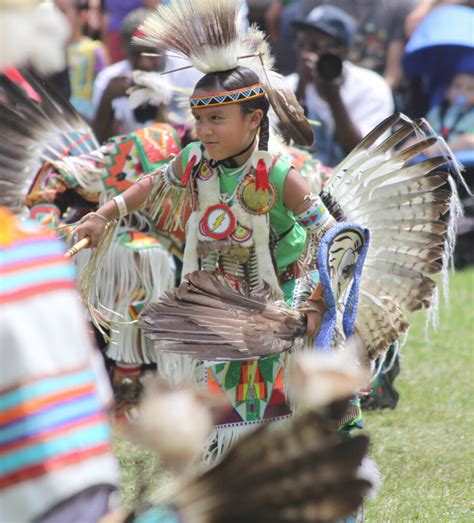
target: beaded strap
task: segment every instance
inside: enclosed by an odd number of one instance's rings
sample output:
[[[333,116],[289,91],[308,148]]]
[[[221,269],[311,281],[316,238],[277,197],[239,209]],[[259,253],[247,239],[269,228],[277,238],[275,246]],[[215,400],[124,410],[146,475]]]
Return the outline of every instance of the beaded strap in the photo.
[[[243,102],[255,98],[265,96],[265,88],[262,82],[246,87],[234,90],[208,94],[205,96],[194,96],[190,97],[190,103],[191,109],[210,106],[220,106],[235,103]]]
[[[295,215],[295,217],[299,224],[306,230],[310,232],[314,232],[323,227],[330,221],[332,217],[328,210],[319,196],[315,195],[309,195],[304,199],[312,202],[310,206],[299,214]]]
[[[164,180],[173,187],[182,189],[183,187],[179,178],[177,178],[174,172],[173,168],[174,160],[173,161],[169,163],[163,173]]]

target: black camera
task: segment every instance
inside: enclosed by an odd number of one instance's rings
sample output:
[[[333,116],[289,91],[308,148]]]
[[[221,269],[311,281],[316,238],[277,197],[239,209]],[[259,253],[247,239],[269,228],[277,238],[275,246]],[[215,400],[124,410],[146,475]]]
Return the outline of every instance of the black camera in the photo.
[[[334,54],[330,53],[326,53],[321,55],[320,55],[319,59],[316,64],[316,69],[318,73],[323,79],[328,80],[332,80],[338,77],[342,74],[343,63],[340,57]]]
[[[158,114],[158,109],[156,105],[152,105],[148,103],[143,104],[137,107],[133,110],[134,116],[137,121],[141,123],[144,123],[148,121],[156,119]]]

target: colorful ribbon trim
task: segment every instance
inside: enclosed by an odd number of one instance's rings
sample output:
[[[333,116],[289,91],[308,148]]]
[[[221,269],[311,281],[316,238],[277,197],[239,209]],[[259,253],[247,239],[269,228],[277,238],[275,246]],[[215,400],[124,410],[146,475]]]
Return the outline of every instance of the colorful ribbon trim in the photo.
[[[65,467],[110,451],[110,436],[108,424],[96,393],[95,375],[87,369],[79,368],[40,378],[0,392],[0,488],[4,488],[29,479],[43,475],[53,469]]]

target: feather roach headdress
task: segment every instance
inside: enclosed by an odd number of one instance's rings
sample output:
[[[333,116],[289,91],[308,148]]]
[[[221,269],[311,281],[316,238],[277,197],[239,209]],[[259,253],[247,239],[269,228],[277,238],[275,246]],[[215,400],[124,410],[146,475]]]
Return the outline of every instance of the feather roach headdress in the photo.
[[[273,60],[270,55],[264,33],[252,26],[244,35],[239,31],[237,16],[242,3],[241,0],[174,0],[169,6],[160,5],[154,14],[149,17],[140,28],[144,35],[136,38],[137,43],[165,48],[188,60],[193,67],[205,74],[230,70],[242,66],[252,69],[257,75],[261,82],[258,86],[241,86],[249,89],[242,92],[217,93],[220,98],[228,96],[228,103],[243,101],[249,97],[267,95],[274,110],[296,144],[306,146],[311,145],[314,139],[313,131],[293,93],[285,84],[283,78],[273,70]],[[217,97],[209,97],[200,101],[201,106],[219,104]]]

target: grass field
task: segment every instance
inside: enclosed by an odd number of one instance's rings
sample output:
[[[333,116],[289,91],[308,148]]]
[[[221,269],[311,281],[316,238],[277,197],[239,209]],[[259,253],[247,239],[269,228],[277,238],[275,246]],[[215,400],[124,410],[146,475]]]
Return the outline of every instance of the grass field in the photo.
[[[428,342],[424,335],[423,316],[413,315],[409,340],[403,350],[401,375],[396,383],[401,396],[396,410],[366,413],[366,425],[373,442],[373,455],[379,466],[384,481],[377,498],[367,506],[366,521],[370,523],[426,521],[447,522],[474,522],[473,491],[474,437],[473,411],[474,378],[474,270],[457,272],[450,280],[450,307],[441,306],[439,327],[436,332],[430,331]]]
[[[366,425],[373,442],[372,455],[380,468],[383,484],[375,500],[367,504],[365,522],[371,523],[427,521],[445,523],[474,521],[473,492],[473,458],[474,450],[472,397],[474,392],[474,270],[460,272],[452,276],[450,284],[450,306],[441,305],[439,330],[429,332],[429,340],[425,339],[423,315],[413,315],[409,340],[402,352],[402,371],[395,385],[401,394],[397,410],[366,413]],[[116,438],[115,447],[123,472],[123,490],[126,503],[131,505],[136,497],[138,478],[156,476],[156,486],[168,480],[156,458]]]

